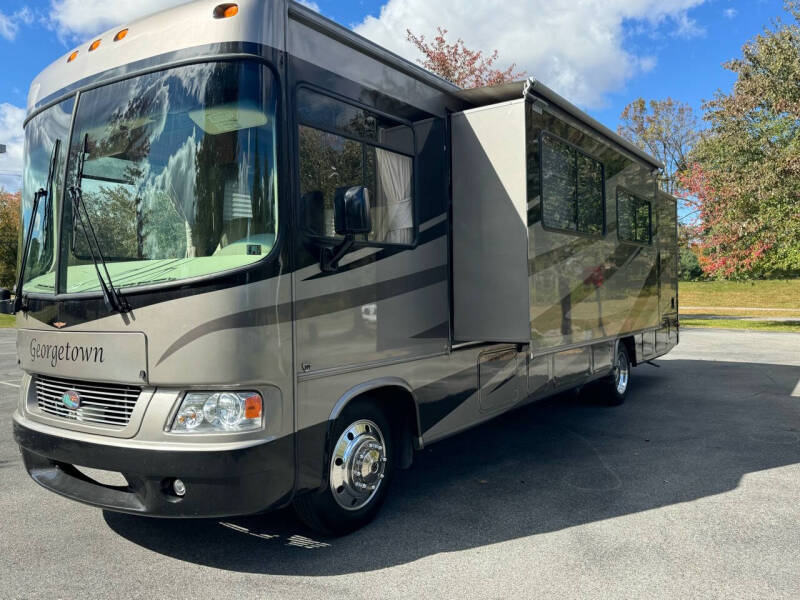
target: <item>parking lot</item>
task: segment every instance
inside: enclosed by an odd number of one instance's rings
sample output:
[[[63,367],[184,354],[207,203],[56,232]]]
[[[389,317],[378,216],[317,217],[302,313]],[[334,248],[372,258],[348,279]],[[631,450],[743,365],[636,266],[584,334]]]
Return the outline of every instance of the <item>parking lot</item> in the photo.
[[[18,379],[12,330],[0,332],[0,598],[244,598],[455,598],[546,597],[707,598],[800,597],[800,335],[686,329],[679,347],[667,358],[634,370],[629,402],[614,409],[594,404],[589,397],[568,395],[532,405],[422,451],[411,470],[401,473],[379,519],[367,529],[342,539],[319,539],[298,524],[290,512],[226,521],[162,521],[107,513],[66,500],[38,487],[26,476],[10,432]]]

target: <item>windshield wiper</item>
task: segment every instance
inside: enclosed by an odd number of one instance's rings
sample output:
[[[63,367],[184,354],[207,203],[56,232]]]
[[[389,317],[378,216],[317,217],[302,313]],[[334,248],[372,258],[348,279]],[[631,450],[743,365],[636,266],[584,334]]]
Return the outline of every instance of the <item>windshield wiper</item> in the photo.
[[[110,309],[123,313],[130,312],[130,307],[126,301],[115,288],[94,229],[82,195],[82,181],[86,157],[88,153],[88,133],[84,137],[82,150],[78,159],[76,178],[77,185],[69,188],[69,192],[73,205],[74,216],[80,222],[102,291],[105,300]],[[100,271],[100,264],[108,281],[106,281]],[[91,243],[94,242],[94,250]]]
[[[57,139],[54,144],[49,164],[47,178],[45,188],[41,188],[34,193],[32,210],[29,224],[25,239],[24,247],[16,289],[16,295],[13,309],[14,315],[21,310],[27,310],[27,306],[24,302],[23,292],[25,272],[33,236],[38,208],[41,200],[43,199],[47,202],[51,193],[56,166],[60,148],[61,140]],[[50,214],[46,207],[44,218],[43,228],[48,235],[49,233],[49,226],[47,222]]]

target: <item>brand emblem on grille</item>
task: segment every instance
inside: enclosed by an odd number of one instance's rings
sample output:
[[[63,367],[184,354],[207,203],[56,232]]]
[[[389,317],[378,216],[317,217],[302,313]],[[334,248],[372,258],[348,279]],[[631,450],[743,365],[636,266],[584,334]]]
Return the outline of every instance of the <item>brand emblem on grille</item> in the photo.
[[[67,390],[62,396],[61,401],[68,409],[75,410],[79,408],[81,404],[81,399],[79,394],[74,390]]]
[[[55,322],[52,324],[55,328],[60,329],[66,327],[67,323],[61,322]]]

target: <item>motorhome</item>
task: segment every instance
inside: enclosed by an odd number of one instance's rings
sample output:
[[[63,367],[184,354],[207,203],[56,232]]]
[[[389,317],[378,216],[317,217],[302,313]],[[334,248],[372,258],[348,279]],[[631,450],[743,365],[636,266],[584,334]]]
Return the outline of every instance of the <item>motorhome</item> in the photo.
[[[37,484],[68,498],[113,511],[160,517],[218,517],[251,514],[291,505],[310,527],[332,535],[351,531],[372,520],[389,492],[393,473],[412,464],[415,451],[540,398],[592,383],[590,394],[613,404],[625,399],[633,368],[666,353],[678,343],[676,203],[658,189],[661,164],[536,80],[464,91],[296,3],[285,0],[200,0],[110,30],[60,57],[36,78],[30,90],[25,131],[23,231],[19,282],[11,311],[17,315],[19,361],[25,375],[12,427],[27,470]]]

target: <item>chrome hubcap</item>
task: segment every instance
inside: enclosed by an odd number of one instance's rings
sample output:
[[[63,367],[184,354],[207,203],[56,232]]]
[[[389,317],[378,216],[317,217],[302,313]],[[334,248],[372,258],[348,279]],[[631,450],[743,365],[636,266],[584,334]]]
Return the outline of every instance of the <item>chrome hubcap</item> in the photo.
[[[367,420],[359,420],[349,426],[341,435],[334,448],[330,466],[330,484],[333,496],[338,504],[348,510],[358,510],[367,505],[377,493],[384,478],[387,459],[384,437],[375,423]]]
[[[628,360],[626,356],[623,352],[619,352],[617,360],[617,366],[615,369],[615,384],[617,393],[621,395],[626,392],[628,385],[630,372],[630,368]]]

